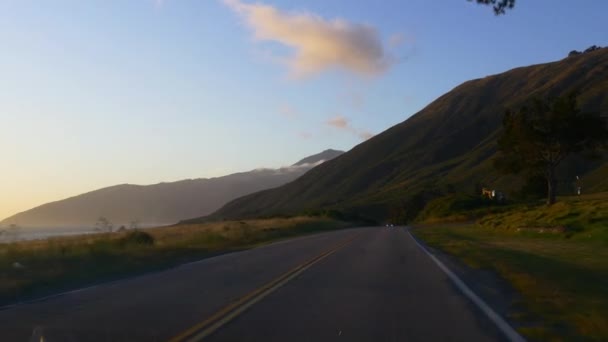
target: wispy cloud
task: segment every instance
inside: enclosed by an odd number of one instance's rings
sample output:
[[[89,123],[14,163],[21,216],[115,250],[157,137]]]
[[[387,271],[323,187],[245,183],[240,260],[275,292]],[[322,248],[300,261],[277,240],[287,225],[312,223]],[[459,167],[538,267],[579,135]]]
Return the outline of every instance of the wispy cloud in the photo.
[[[347,105],[352,109],[360,111],[365,107],[366,99],[365,95],[361,92],[352,90],[350,91],[345,91],[339,94],[338,97],[339,101]]]
[[[280,10],[272,6],[259,3],[251,4],[236,0],[222,0],[227,6],[240,15],[251,29],[256,40],[277,42],[293,49],[295,53],[281,59],[289,68],[292,76],[299,77],[315,74],[333,68],[340,68],[360,75],[377,75],[386,71],[398,61],[386,49],[378,32],[374,27],[364,24],[352,23],[342,19],[326,19],[310,12],[289,12]]]
[[[357,132],[358,136],[363,140],[367,140],[373,137],[374,135],[376,135],[369,131],[361,131]]]
[[[340,129],[346,129],[350,127],[350,125],[348,119],[340,115],[337,116],[330,119],[326,122],[329,126]]]
[[[401,34],[393,34],[389,39],[389,46],[393,47],[394,48],[399,46],[403,44],[404,40],[404,36]]]
[[[413,95],[407,94],[405,95],[404,95],[402,99],[404,104],[410,105],[410,104],[414,103],[415,99],[415,97]]]
[[[403,33],[397,33],[390,36],[388,42],[389,47],[394,48],[400,47],[406,43],[411,43],[413,44],[415,40],[412,36],[408,36]]]
[[[348,132],[357,136],[363,140],[368,140],[375,135],[369,131],[365,130],[361,130],[356,128],[352,126],[349,119],[341,115],[338,115],[326,121],[326,125],[336,129]]]
[[[312,138],[313,136],[313,134],[309,132],[303,131],[298,133],[299,138],[306,140],[308,140]]]
[[[299,118],[300,114],[297,109],[287,104],[282,104],[279,108],[279,115],[285,118],[290,119],[294,119]]]
[[[276,169],[270,168],[258,168],[251,171],[258,172],[271,172],[277,174],[282,174],[295,172],[302,171],[306,171],[321,164],[325,162],[325,160],[320,160],[314,163],[308,163],[296,165],[284,166]]]

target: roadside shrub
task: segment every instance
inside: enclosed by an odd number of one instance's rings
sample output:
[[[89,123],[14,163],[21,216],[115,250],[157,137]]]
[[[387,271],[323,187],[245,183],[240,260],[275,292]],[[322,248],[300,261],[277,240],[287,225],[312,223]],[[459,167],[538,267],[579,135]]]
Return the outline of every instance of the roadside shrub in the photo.
[[[516,195],[518,197],[525,200],[530,200],[541,199],[546,197],[547,187],[547,182],[544,176],[539,174],[528,176],[525,182]]]
[[[421,221],[427,220],[433,218],[439,218],[455,216],[459,216],[463,219],[468,216],[480,210],[484,210],[493,207],[500,206],[501,204],[491,200],[477,196],[462,194],[452,194],[431,200],[418,215],[417,219]]]
[[[407,224],[414,221],[417,216],[421,213],[426,206],[429,200],[434,194],[422,191],[414,194],[410,197],[395,204],[389,208],[389,217],[390,223],[397,224]]]
[[[154,237],[150,234],[146,232],[138,230],[134,230],[129,232],[123,237],[120,240],[121,245],[136,245],[149,246],[154,245],[155,241]]]

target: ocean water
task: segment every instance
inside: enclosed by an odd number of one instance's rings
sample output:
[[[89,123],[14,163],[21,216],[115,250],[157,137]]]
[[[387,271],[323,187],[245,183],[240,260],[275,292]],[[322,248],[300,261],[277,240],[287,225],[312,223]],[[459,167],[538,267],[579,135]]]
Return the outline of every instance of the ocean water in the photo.
[[[21,227],[15,231],[11,231],[8,227],[0,227],[0,231],[4,231],[0,235],[0,243],[7,243],[19,241],[48,239],[54,237],[71,236],[93,234],[98,234],[102,232],[92,227],[41,227],[33,228]],[[145,229],[170,225],[171,223],[167,224],[140,224],[139,229]]]
[[[34,240],[46,239],[54,237],[68,236],[92,234],[99,233],[99,232],[90,227],[85,227],[81,228],[77,227],[69,228],[64,227],[62,228],[50,228],[20,228],[15,231],[6,231],[0,235],[0,243],[8,243],[17,241]]]

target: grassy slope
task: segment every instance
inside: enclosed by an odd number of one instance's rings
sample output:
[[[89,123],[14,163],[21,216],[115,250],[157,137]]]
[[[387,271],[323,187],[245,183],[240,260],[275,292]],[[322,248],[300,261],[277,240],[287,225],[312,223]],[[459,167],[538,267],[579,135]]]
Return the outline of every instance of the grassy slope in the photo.
[[[597,192],[604,191],[608,191],[608,163],[605,163],[604,165],[591,172],[585,177],[589,184],[582,184],[585,186],[585,190],[593,191]]]
[[[542,321],[525,325],[520,331],[529,337],[544,340],[578,340],[582,338],[598,340],[608,340],[608,192],[576,198],[563,198],[561,202],[551,207],[543,206],[515,206],[504,212],[489,215],[479,220],[478,224],[421,226],[414,230],[415,235],[433,247],[441,249],[473,267],[494,270],[511,283],[522,296],[524,302],[516,304],[523,306],[536,317],[541,317]],[[525,322],[531,319],[526,316],[513,317]]]
[[[100,234],[75,237],[55,238],[47,240],[29,241],[0,245],[0,304],[21,300],[83,285],[152,270],[162,269],[222,252],[247,248],[279,239],[305,234],[349,227],[353,224],[328,218],[318,217],[296,217],[290,218],[238,221],[185,225],[150,229],[144,230],[155,238],[154,245],[145,245],[120,242],[126,233]],[[13,268],[14,261],[23,264],[24,268]]]
[[[472,191],[474,183],[480,182],[513,193],[519,184],[513,177],[500,177],[492,168],[491,158],[495,152],[495,142],[505,108],[519,106],[532,95],[557,96],[578,88],[581,92],[581,107],[587,111],[608,112],[608,49],[601,50],[551,63],[519,68],[500,74],[466,82],[436,100],[414,116],[361,144],[339,157],[312,170],[295,181],[284,186],[246,196],[229,203],[212,216],[219,218],[235,218],[298,212],[303,210],[325,208],[356,212],[382,219],[391,205],[418,191],[453,186],[459,191]],[[589,171],[590,163],[577,163],[564,169],[569,172],[563,179],[574,178],[570,172],[582,175]],[[591,181],[602,182],[608,171],[605,165]]]

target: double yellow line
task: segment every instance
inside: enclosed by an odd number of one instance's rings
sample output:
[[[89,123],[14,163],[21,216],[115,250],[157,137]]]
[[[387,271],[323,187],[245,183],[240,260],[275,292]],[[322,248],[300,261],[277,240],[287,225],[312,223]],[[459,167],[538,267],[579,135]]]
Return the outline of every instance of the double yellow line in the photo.
[[[179,342],[186,341],[190,342],[199,341],[210,335],[229,322],[241,314],[246,310],[265,297],[284,285],[292,279],[296,277],[315,264],[349,244],[363,233],[359,233],[346,241],[335,246],[306,262],[301,264],[259,288],[254,290],[230,304],[221,309],[203,321],[193,326],[168,341],[173,342]]]

